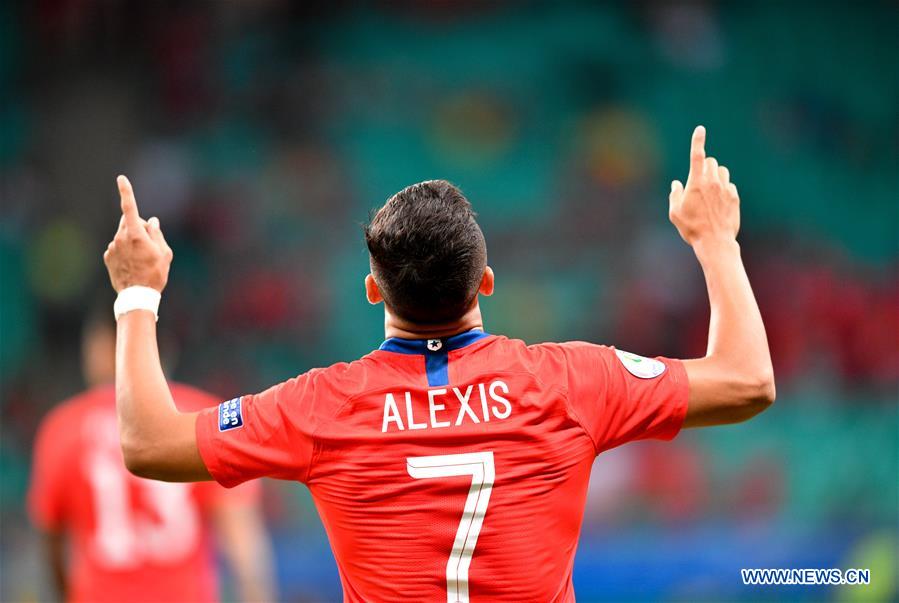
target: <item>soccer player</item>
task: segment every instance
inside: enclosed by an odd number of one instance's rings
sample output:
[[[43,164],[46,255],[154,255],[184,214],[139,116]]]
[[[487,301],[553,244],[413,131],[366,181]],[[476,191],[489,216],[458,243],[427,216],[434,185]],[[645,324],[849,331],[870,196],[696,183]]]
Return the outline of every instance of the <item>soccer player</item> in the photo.
[[[57,406],[42,422],[37,437],[28,503],[32,520],[44,536],[47,563],[61,597],[67,601],[131,603],[207,602],[218,600],[210,527],[234,574],[239,595],[245,601],[271,601],[273,594],[268,536],[260,514],[258,482],[229,491],[213,483],[168,483],[135,477],[124,466],[116,421],[114,379],[115,357],[115,324],[106,306],[103,313],[89,317],[82,338],[82,366],[89,390]],[[217,404],[218,400],[205,393],[185,385],[171,384],[171,395],[180,410],[194,412]]]
[[[775,399],[773,374],[763,323],[740,257],[738,196],[727,169],[705,154],[705,128],[694,130],[687,183],[672,182],[669,216],[704,269],[712,311],[707,356],[697,359],[648,358],[585,342],[529,344],[485,332],[477,296],[492,294],[495,274],[487,265],[485,239],[462,192],[443,180],[411,185],[388,200],[365,230],[372,272],[364,279],[369,302],[384,303],[386,342],[360,360],[312,370],[255,395],[240,396],[198,413],[182,413],[174,406],[159,364],[156,343],[156,312],[172,258],[157,219],[141,220],[129,181],[118,177],[123,219],[104,257],[117,298],[117,397],[122,448],[127,466],[138,475],[171,481],[214,479],[227,487],[265,475],[307,484],[329,535],[347,601],[574,601],[571,575],[591,466],[599,452],[642,438],[672,439],[681,428],[741,422],[764,410]]]

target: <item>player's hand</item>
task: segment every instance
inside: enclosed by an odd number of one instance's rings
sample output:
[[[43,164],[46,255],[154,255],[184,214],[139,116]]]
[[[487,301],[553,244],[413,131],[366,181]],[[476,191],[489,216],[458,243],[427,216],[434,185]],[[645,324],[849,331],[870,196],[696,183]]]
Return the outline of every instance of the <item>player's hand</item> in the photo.
[[[726,241],[735,241],[740,225],[739,200],[737,188],[730,180],[730,174],[727,168],[719,165],[714,157],[706,157],[705,150],[706,129],[699,125],[693,132],[690,157],[690,169],[686,187],[678,180],[673,181],[669,198],[669,218],[685,241],[692,246],[705,240]]]
[[[158,219],[154,217],[147,222],[140,218],[131,184],[125,176],[119,176],[117,180],[121,201],[122,216],[114,238],[103,255],[113,288],[118,292],[127,287],[137,285],[151,287],[161,292],[166,285],[173,252],[164,239]]]

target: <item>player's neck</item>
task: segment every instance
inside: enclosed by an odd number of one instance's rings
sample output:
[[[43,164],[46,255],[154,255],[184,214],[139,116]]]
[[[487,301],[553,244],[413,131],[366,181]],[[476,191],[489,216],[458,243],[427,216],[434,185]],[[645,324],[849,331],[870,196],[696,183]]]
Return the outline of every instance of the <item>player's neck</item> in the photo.
[[[478,302],[469,311],[459,319],[453,322],[434,325],[423,325],[410,322],[394,315],[389,309],[385,309],[385,332],[386,338],[419,339],[435,339],[447,337],[474,329],[483,329],[483,322]]]

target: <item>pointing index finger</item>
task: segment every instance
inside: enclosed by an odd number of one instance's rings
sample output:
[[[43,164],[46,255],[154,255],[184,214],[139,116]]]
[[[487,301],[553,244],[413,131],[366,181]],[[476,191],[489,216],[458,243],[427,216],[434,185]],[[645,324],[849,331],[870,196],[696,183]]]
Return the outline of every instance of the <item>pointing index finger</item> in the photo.
[[[703,164],[706,156],[704,147],[706,138],[706,129],[701,124],[695,128],[692,137],[690,159],[690,172],[698,175],[702,174]]]
[[[141,228],[141,223],[136,202],[131,184],[128,179],[123,175],[117,176],[117,181],[121,202],[121,210],[126,226],[136,229]]]

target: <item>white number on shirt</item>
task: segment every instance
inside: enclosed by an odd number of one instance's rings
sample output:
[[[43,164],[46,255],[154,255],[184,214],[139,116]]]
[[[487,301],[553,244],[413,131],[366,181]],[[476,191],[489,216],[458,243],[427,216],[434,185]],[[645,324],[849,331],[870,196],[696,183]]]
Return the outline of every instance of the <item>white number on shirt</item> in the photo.
[[[126,471],[118,451],[117,432],[113,417],[113,445],[109,446],[102,430],[105,426],[100,420],[94,445],[86,460],[85,474],[92,490],[95,519],[95,530],[92,543],[94,553],[101,564],[112,569],[132,568],[148,561],[172,563],[192,552],[199,542],[200,532],[199,513],[190,495],[190,486],[186,484],[162,482],[137,478]],[[140,492],[141,509],[133,508],[129,490],[134,483]]]
[[[493,452],[482,452],[407,458],[407,471],[412,478],[423,479],[457,476],[471,475],[472,480],[460,522],[446,567],[447,595],[447,603],[469,603],[468,575],[472,557],[486,512],[495,478],[495,470]]]

